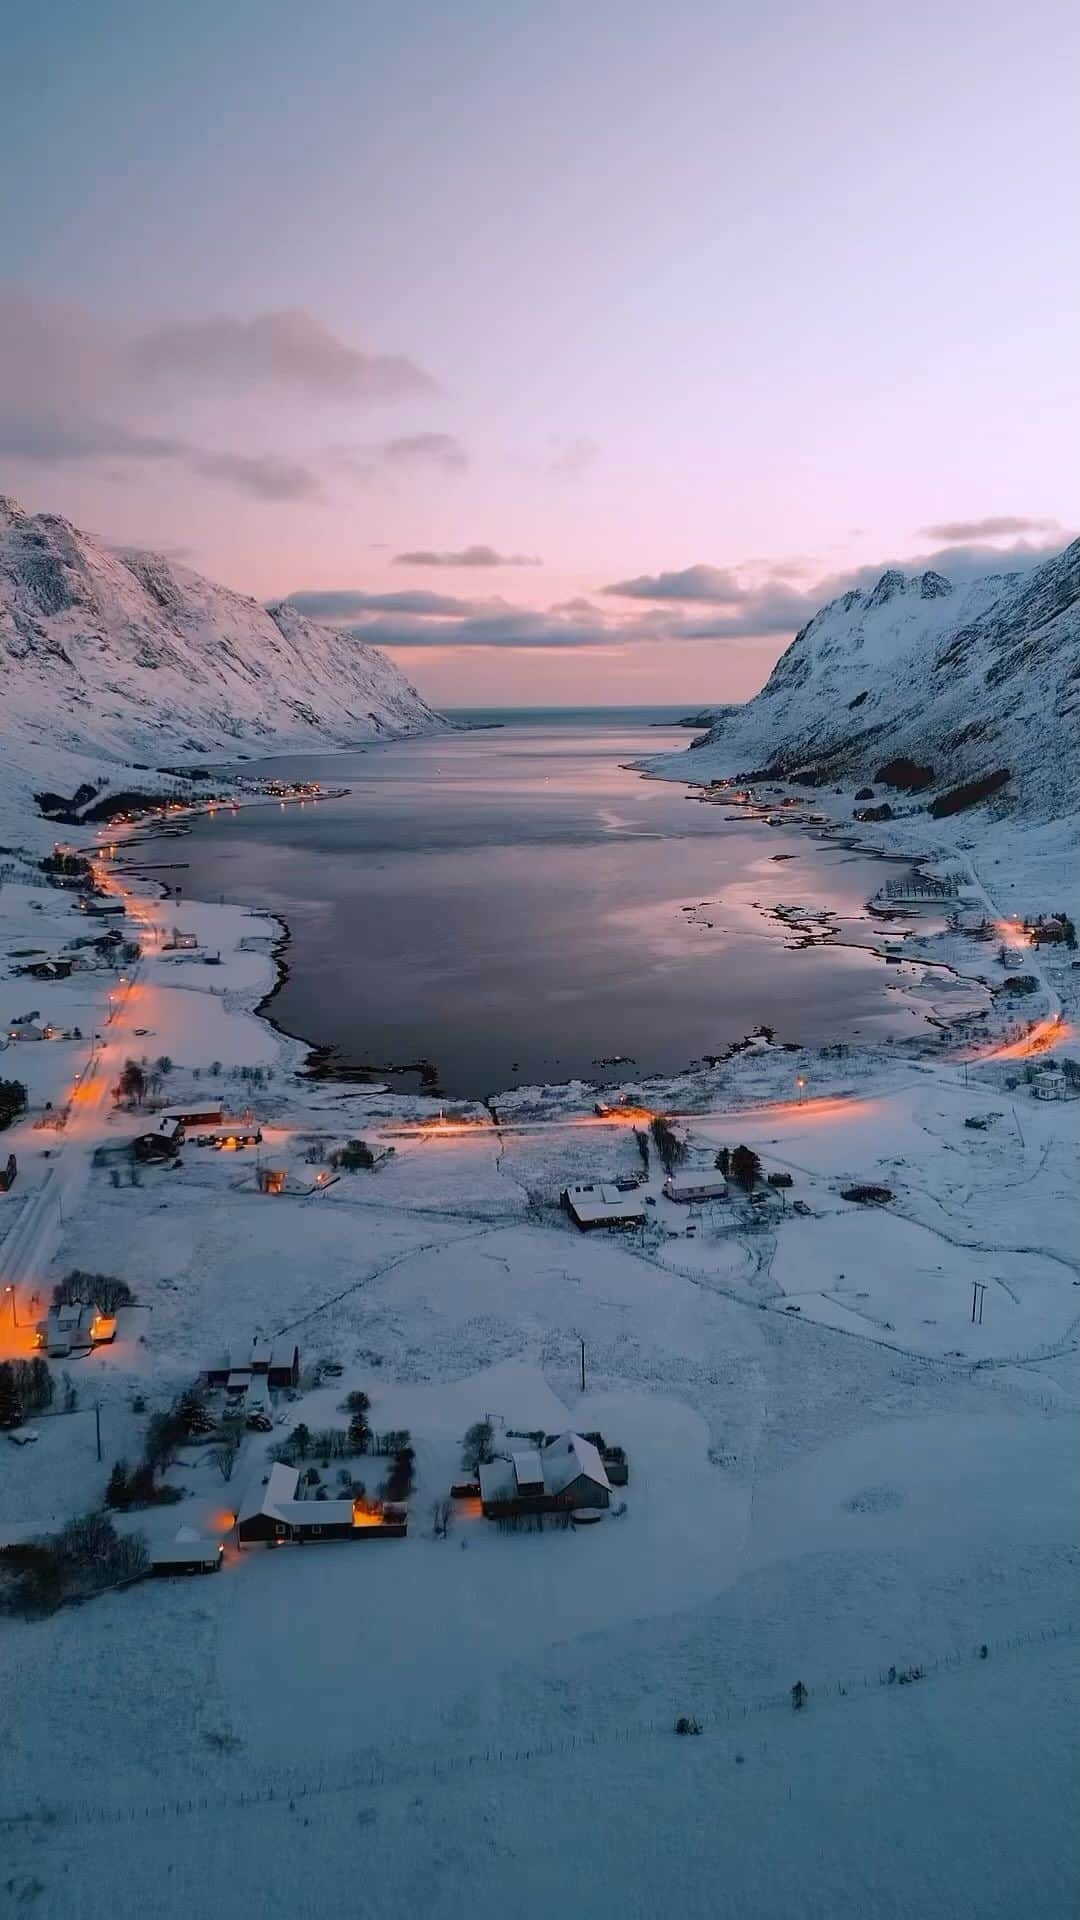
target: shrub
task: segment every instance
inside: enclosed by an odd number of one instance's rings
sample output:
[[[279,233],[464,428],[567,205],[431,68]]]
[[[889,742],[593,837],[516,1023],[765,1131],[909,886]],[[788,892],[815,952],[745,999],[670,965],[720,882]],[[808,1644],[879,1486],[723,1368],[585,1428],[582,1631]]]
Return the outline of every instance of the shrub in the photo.
[[[339,1149],[332,1157],[332,1164],[344,1171],[353,1172],[372,1169],[376,1163],[376,1155],[363,1139],[350,1139],[343,1148]]]

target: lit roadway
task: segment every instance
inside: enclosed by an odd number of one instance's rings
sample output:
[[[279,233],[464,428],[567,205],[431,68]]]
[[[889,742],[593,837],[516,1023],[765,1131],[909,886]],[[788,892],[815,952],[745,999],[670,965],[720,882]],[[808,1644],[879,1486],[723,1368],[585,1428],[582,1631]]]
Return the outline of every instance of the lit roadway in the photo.
[[[0,1356],[32,1351],[34,1340],[32,1322],[42,1316],[28,1304],[33,1294],[44,1296],[43,1277],[56,1250],[64,1228],[76,1211],[88,1182],[92,1153],[103,1137],[113,1087],[129,1052],[136,1007],[141,993],[137,962],[109,992],[109,1006],[99,1043],[96,1038],[86,1065],[78,1072],[70,1090],[66,1125],[52,1137],[51,1162],[39,1187],[29,1195],[0,1248]],[[140,910],[129,905],[129,917],[139,922],[139,936],[144,945],[160,936]]]

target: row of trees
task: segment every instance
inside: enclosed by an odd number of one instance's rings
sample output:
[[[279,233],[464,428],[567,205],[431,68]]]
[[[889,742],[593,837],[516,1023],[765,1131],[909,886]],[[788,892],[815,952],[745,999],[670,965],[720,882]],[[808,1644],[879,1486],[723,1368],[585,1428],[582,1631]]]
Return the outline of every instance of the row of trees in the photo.
[[[43,1539],[0,1549],[0,1605],[9,1612],[33,1616],[53,1612],[63,1601],[77,1595],[89,1595],[144,1573],[149,1561],[142,1536],[118,1533],[106,1512],[92,1512],[72,1519],[57,1533]]]
[[[174,1063],[168,1055],[161,1055],[152,1065],[146,1057],[138,1061],[132,1058],[126,1059],[113,1092],[116,1103],[128,1102],[141,1107],[148,1097],[153,1098],[160,1092],[165,1079],[173,1070]]]
[[[110,1275],[75,1269],[54,1285],[52,1297],[54,1306],[72,1304],[93,1305],[101,1314],[113,1315],[119,1308],[132,1304],[133,1295],[129,1284]]]
[[[686,1143],[679,1137],[667,1116],[659,1114],[652,1117],[649,1130],[652,1142],[665,1171],[669,1176],[688,1159],[688,1149]]]

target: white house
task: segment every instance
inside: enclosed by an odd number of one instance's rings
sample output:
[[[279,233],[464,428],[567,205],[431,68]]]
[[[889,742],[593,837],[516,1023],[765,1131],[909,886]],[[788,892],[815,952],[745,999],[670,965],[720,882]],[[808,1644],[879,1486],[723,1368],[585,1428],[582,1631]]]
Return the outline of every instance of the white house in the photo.
[[[1072,1097],[1072,1091],[1068,1078],[1062,1069],[1055,1067],[1045,1067],[1037,1071],[1032,1083],[1032,1092],[1035,1097],[1042,1100],[1065,1100]]]
[[[665,1179],[663,1191],[669,1199],[683,1203],[698,1201],[726,1199],[728,1194],[727,1180],[719,1170],[698,1169],[676,1172]]]

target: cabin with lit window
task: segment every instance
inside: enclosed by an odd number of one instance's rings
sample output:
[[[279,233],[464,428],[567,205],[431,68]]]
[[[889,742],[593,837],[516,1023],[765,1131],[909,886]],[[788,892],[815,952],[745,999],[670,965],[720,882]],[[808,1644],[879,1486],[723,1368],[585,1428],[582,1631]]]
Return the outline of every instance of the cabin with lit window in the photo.
[[[115,1340],[117,1327],[115,1314],[103,1313],[91,1303],[69,1302],[50,1307],[46,1320],[38,1327],[38,1343],[50,1358],[64,1358],[74,1354],[86,1354],[99,1345],[110,1344]]]
[[[250,1489],[237,1515],[236,1528],[238,1545],[272,1545],[386,1537],[406,1537],[408,1519],[403,1507],[375,1508],[358,1498],[320,1500],[300,1498],[300,1470],[275,1461],[267,1478]]]

